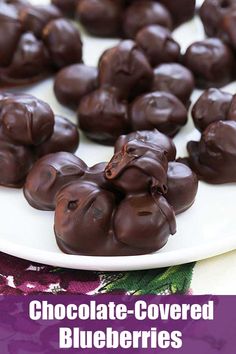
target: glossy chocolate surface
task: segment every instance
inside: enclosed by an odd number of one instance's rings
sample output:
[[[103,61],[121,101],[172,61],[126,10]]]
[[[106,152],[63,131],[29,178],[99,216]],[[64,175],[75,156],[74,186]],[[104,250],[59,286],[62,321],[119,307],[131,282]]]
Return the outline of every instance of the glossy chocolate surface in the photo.
[[[128,111],[128,107],[126,102],[120,100],[117,95],[117,91],[111,87],[105,87],[96,90],[86,96],[81,100],[78,111],[79,128],[91,139],[100,143],[108,145],[113,145],[116,140],[121,134],[126,134],[129,130]]]
[[[51,0],[52,4],[58,7],[64,15],[71,17],[73,16],[76,9],[77,3],[78,5],[78,0]]]
[[[43,39],[46,44],[52,60],[54,64],[57,68],[61,68],[72,64],[81,62],[82,58],[82,43],[79,32],[75,26],[69,21],[64,19],[58,19],[50,22],[44,27],[43,34]]]
[[[162,91],[171,93],[175,96],[182,102],[186,105],[190,102],[190,97],[194,89],[195,83],[194,77],[192,73],[189,69],[178,63],[165,63],[161,64],[154,69],[154,79],[151,91]]]
[[[195,127],[202,132],[206,129],[208,125],[214,122],[222,120],[223,121],[228,119],[228,115],[231,105],[233,98],[231,94],[218,89],[212,88],[204,92],[200,97],[193,107],[192,111],[192,115]]]
[[[157,129],[153,129],[155,130],[133,132],[127,135],[123,135],[119,137],[116,142],[115,147],[115,153],[121,151],[124,146],[129,142],[133,140],[137,140],[147,144],[158,150],[162,150],[166,152],[166,156],[169,162],[175,160],[176,156],[176,148],[174,142],[169,137],[164,134],[160,133]]]
[[[172,27],[172,19],[170,14],[166,7],[154,1],[144,0],[139,0],[141,1],[136,1],[131,4],[126,10],[124,14],[123,25],[123,29],[126,37],[129,38],[135,38],[135,37],[139,30],[147,26],[156,24],[171,29]]]
[[[130,40],[120,41],[118,45],[105,51],[101,57],[99,63],[99,84],[103,86],[113,86],[117,88],[121,96],[125,98],[131,98],[136,96],[140,93],[144,92],[150,88],[153,80],[153,71],[144,53],[140,50],[135,42]]]
[[[159,0],[160,4],[161,3],[168,9],[172,16],[174,23],[175,26],[177,26],[184,22],[188,21],[189,20],[194,16],[195,10],[196,0],[177,0],[179,1],[173,0]]]
[[[60,103],[71,108],[77,108],[82,98],[96,89],[98,85],[97,80],[98,73],[97,68],[89,66],[82,64],[75,64],[62,69],[56,76],[54,84],[54,91],[57,98]]]
[[[93,35],[101,37],[121,36],[121,32],[122,10],[123,10],[122,1],[118,0],[79,0],[76,11],[76,16],[81,23],[87,30],[89,32]]]
[[[57,69],[67,65],[80,62],[82,57],[82,45],[79,32],[76,26],[62,18],[62,14],[57,7],[50,5],[44,5],[34,6],[25,1],[0,1],[0,49],[1,53],[0,64],[0,87],[22,85],[29,84],[44,78]]]
[[[179,214],[185,211],[191,207],[195,200],[198,188],[198,180],[196,174],[187,166],[181,163],[177,162],[169,162],[168,167],[167,177],[168,191],[165,197],[170,205],[174,208],[175,214]]]
[[[48,104],[30,95],[23,94],[1,93],[0,98],[0,185],[11,187],[22,187],[28,172],[38,157],[53,151],[75,151],[79,142],[78,132],[76,127],[64,118],[55,116]]]
[[[135,40],[140,48],[141,48],[147,57],[151,65],[154,67],[162,63],[174,62],[178,62],[180,58],[180,45],[172,38],[170,30],[160,26],[156,25],[152,25],[143,28],[136,34]]]
[[[156,91],[156,92],[151,93],[140,96],[132,103],[130,110],[130,116],[132,128],[134,130],[151,130],[155,128],[159,130],[160,132],[172,137],[179,131],[181,127],[185,125],[187,121],[187,111],[183,103],[179,101],[177,97],[169,93]]]
[[[220,39],[214,38],[211,38],[196,42],[190,45],[186,52],[184,56],[184,62],[187,67],[192,71],[195,76],[197,86],[200,88],[221,87],[231,82],[234,77],[235,58],[233,52],[230,47],[223,43]]]
[[[69,152],[73,153],[76,151],[79,144],[79,133],[76,125],[75,125],[65,118],[60,116],[55,116],[55,122],[52,135],[51,134],[50,138],[35,148],[36,156],[40,157],[49,154],[59,152]]]
[[[192,141],[187,144],[189,155],[188,162],[190,166],[195,172],[199,178],[209,183],[218,184],[236,182],[236,121],[220,121],[210,124],[203,133],[200,142],[196,142]]]

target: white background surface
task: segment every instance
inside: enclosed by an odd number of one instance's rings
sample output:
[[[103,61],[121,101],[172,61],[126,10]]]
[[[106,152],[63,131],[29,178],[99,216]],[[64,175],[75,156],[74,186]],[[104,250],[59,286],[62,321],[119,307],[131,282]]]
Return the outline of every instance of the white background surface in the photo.
[[[195,204],[190,210],[177,217],[177,224],[178,230],[177,234],[171,237],[167,245],[160,251],[155,254],[133,257],[94,257],[72,256],[61,253],[55,242],[53,231],[53,212],[42,212],[32,209],[24,199],[22,191],[0,187],[0,211],[1,217],[0,250],[10,254],[31,260],[62,267],[96,270],[132,270],[168,266],[206,258],[232,250],[236,248],[236,234],[235,211],[236,189],[236,184],[217,186],[212,186],[200,182],[199,190]],[[56,114],[64,115],[75,122],[75,113],[64,108],[56,102],[53,92],[53,80],[49,80],[21,90],[32,94],[48,102]],[[104,147],[90,142],[81,135],[81,143],[77,153],[89,166],[102,161],[107,161],[111,158],[113,149],[108,147]],[[84,62],[89,65],[96,65],[99,57],[104,50],[118,42],[118,40],[95,39],[83,34],[84,44]],[[192,41],[204,38],[203,30],[199,20],[195,19],[175,31],[174,36],[182,46],[183,51]],[[178,155],[184,156],[187,141],[194,139],[199,139],[199,134],[194,128],[190,117],[188,124],[175,139],[178,150]],[[236,84],[234,82],[225,89],[230,92],[235,93]],[[199,96],[200,92],[196,91],[193,95],[193,102]],[[41,4],[48,1],[40,1]]]

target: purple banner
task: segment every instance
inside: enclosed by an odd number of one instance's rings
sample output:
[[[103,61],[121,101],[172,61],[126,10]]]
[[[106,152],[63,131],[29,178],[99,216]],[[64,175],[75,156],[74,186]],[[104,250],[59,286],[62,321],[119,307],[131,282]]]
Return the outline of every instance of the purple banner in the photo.
[[[34,296],[26,297],[16,296],[0,297],[0,354],[24,354],[43,353],[47,354],[66,353],[114,353],[114,349],[118,353],[156,353],[201,354],[232,354],[236,352],[236,297],[218,296],[148,296],[144,297],[111,295],[91,296]]]

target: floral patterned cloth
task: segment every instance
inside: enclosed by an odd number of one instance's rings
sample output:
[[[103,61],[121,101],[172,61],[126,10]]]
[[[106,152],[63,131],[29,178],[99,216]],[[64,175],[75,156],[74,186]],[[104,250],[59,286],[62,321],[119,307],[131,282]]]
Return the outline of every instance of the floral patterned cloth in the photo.
[[[22,294],[26,295],[47,293],[54,294],[99,294],[103,293],[132,294],[140,295],[147,294],[185,294],[190,292],[190,285],[194,263],[162,269],[158,269],[145,271],[125,272],[94,272],[56,268],[24,260],[0,253],[0,293],[6,295]]]

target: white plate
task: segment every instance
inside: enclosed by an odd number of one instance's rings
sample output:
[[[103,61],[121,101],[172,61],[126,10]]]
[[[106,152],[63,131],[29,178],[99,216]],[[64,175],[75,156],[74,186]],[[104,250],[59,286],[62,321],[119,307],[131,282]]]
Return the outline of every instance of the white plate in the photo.
[[[143,256],[121,257],[96,257],[74,256],[63,254],[58,248],[55,241],[53,231],[53,212],[42,212],[35,210],[29,206],[23,196],[22,191],[4,188],[0,188],[0,211],[1,219],[0,250],[9,254],[34,261],[56,266],[80,269],[110,271],[133,270],[164,267],[198,260],[214,256],[232,250],[236,248],[235,215],[236,188],[234,184],[230,185],[214,186],[200,183],[199,190],[195,204],[190,210],[177,217],[178,233],[171,237],[167,245],[157,253]],[[33,86],[24,90],[50,103],[55,113],[67,116],[74,121],[76,114],[59,105],[53,94],[53,83],[51,79]],[[77,155],[86,161],[90,165],[103,161],[108,161],[112,155],[113,149],[94,144],[83,137]],[[84,62],[95,66],[99,57],[105,49],[117,43],[117,40],[96,39],[86,36],[84,43]],[[177,30],[174,35],[184,49],[193,41],[203,38],[204,34],[199,20],[195,19]],[[199,138],[199,134],[194,128],[190,118],[189,123],[180,133],[175,140],[178,150],[178,154],[183,156],[185,152],[186,141]],[[231,92],[235,92],[236,84],[232,84],[226,89]],[[197,98],[200,92],[193,93],[193,102]]]

